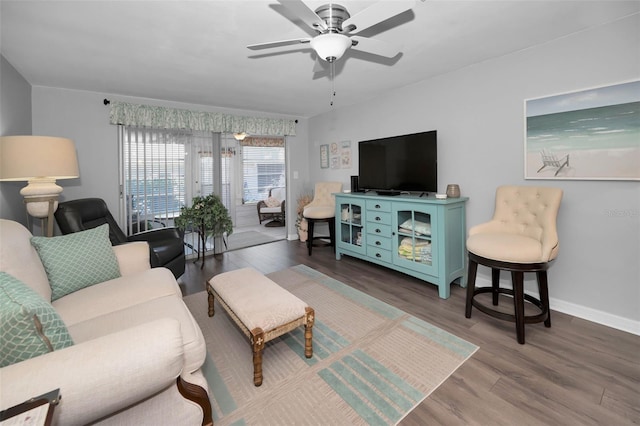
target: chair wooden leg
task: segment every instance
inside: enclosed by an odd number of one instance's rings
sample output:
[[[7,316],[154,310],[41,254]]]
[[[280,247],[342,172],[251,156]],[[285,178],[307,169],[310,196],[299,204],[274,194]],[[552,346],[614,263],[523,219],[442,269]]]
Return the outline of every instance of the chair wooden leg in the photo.
[[[536,272],[538,284],[541,303],[543,307],[543,311],[546,310],[547,314],[546,318],[544,322],[545,327],[551,327],[549,300],[548,285],[547,272],[548,271],[545,270]]]
[[[472,302],[474,294],[476,277],[478,264],[469,258],[468,263],[467,290],[466,300],[465,317],[470,319],[472,308]]]
[[[308,255],[311,256],[312,252],[313,241],[314,231],[314,220],[311,220],[307,219],[307,226],[308,232],[307,241]]]
[[[499,287],[500,269],[494,268],[492,268],[492,299],[493,305],[498,305],[499,297]]]
[[[517,339],[518,343],[523,344],[525,343],[525,329],[524,306],[524,273],[520,271],[512,271],[512,279],[514,295],[513,296],[515,315],[516,329]]]

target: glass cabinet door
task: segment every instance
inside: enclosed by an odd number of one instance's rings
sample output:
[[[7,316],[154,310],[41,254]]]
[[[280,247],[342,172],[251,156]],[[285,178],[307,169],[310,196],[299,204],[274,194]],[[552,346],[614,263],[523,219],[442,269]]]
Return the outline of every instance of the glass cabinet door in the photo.
[[[409,203],[395,203],[392,215],[393,221],[392,225],[393,245],[393,258],[395,264],[417,271],[435,275],[437,271],[438,242],[435,228],[430,227],[432,223],[437,223],[435,216],[437,212],[436,208]]]
[[[346,199],[340,199],[336,213],[339,217],[338,224],[336,228],[336,243],[342,247],[348,248],[350,250],[365,253],[366,251],[365,235],[363,223],[364,223],[364,209],[362,203],[356,200]]]

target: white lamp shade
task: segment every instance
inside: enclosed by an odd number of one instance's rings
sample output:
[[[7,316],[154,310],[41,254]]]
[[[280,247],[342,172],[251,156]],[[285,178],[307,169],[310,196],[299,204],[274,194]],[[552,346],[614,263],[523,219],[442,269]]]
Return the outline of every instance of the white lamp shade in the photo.
[[[38,136],[6,136],[0,138],[0,180],[7,181],[24,181],[42,178],[67,179],[80,177],[75,147],[72,140],[58,137]]]
[[[62,188],[55,183],[57,179],[67,179],[79,177],[78,163],[74,143],[69,139],[56,137],[38,136],[6,136],[0,138],[0,181],[29,181],[28,185],[21,189],[20,193],[25,199],[27,211],[31,216],[39,218],[47,218],[48,224],[47,236],[53,236],[53,213],[58,207],[58,195],[62,192]]]
[[[345,35],[333,33],[327,33],[316,36],[312,39],[310,43],[311,46],[323,60],[330,62],[339,59],[352,44],[351,39]]]

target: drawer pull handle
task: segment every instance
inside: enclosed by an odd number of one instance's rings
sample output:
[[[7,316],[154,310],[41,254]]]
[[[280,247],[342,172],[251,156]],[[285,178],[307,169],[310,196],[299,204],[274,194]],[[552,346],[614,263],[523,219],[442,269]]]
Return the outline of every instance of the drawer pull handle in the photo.
[[[376,257],[379,258],[381,257],[381,254],[380,253],[376,253]]]
[[[375,244],[379,246],[381,245],[381,242],[380,241],[376,241]]]
[[[381,221],[381,218],[380,217],[376,217],[375,220],[377,221]]]
[[[381,230],[380,229],[376,229],[375,232],[377,233],[381,233]]]
[[[378,204],[376,204],[375,207],[377,209],[381,208],[382,207]]]

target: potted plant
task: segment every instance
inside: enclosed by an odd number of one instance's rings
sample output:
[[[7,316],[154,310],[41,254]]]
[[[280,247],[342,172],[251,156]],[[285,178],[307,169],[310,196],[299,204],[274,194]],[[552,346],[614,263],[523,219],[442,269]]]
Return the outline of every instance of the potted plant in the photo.
[[[222,237],[225,233],[228,237],[233,231],[233,225],[232,220],[227,209],[217,195],[212,194],[205,196],[197,196],[192,199],[192,204],[190,207],[184,206],[180,208],[180,216],[175,219],[175,226],[183,231],[189,228],[197,230],[204,249],[207,237]]]
[[[308,193],[303,193],[298,196],[297,201],[297,215],[295,225],[298,231],[300,242],[306,242],[308,237],[307,226],[307,222],[304,218],[303,215],[304,208],[313,200],[313,196]]]

